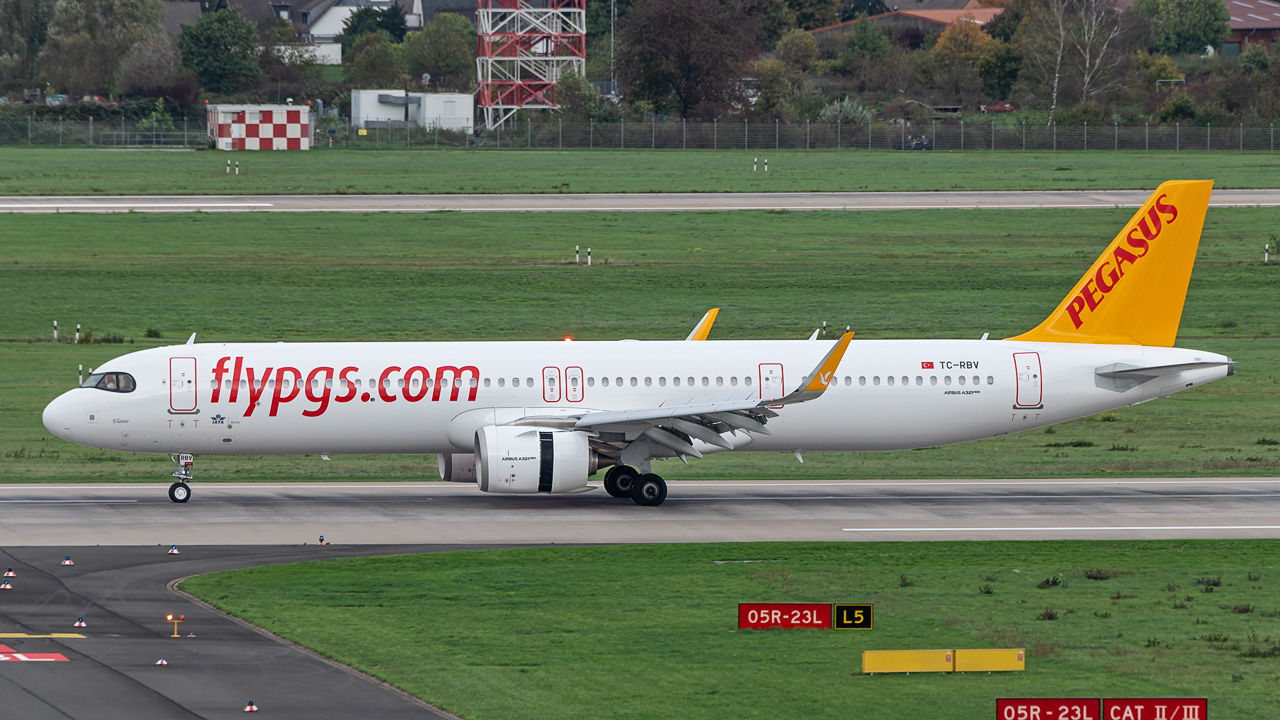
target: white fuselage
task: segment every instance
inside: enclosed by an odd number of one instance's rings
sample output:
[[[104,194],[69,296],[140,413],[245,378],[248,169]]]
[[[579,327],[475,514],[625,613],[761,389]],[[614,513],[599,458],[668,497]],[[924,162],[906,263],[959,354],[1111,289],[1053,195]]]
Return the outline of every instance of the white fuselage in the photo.
[[[196,344],[147,349],[111,360],[94,372],[128,372],[137,382],[131,393],[77,387],[54,400],[43,413],[46,426],[63,439],[94,447],[135,452],[213,454],[471,453],[476,429],[525,417],[576,417],[590,411],[661,407],[673,404],[779,398],[791,391],[832,346],[828,341],[586,342],[527,342]],[[927,447],[968,441],[1041,427],[1158,397],[1228,376],[1228,358],[1208,352],[1162,347],[964,340],[854,340],[839,366],[835,382],[817,399],[781,408],[768,425],[771,435],[755,434],[734,449],[757,451],[867,451]],[[1156,377],[1140,383],[1111,381],[1094,373],[1108,365],[1159,366],[1194,362],[1225,363]]]

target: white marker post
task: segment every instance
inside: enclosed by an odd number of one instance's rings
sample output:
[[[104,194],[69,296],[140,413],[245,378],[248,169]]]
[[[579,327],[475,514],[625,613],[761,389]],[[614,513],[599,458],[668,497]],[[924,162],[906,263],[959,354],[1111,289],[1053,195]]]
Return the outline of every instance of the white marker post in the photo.
[[[756,172],[757,170],[758,161],[758,157],[754,158],[753,159],[753,172]]]
[[[1269,243],[1264,245],[1264,264],[1268,264],[1269,260]],[[56,338],[56,321],[55,323],[55,340]]]
[[[768,162],[767,157],[764,161],[764,172],[767,173],[768,171]]]
[[[575,245],[575,264],[580,264],[580,246]]]
[[[78,386],[83,384],[83,367],[84,367],[81,363],[78,367]]]
[[[76,329],[75,340],[75,344],[78,344],[79,342],[81,331],[81,325],[77,322]]]
[[[231,170],[231,160],[227,160],[226,170],[226,174],[230,174]]]
[[[236,161],[235,166],[235,175],[239,176],[239,170],[240,170],[238,161]]]
[[[587,249],[587,266],[590,267],[591,265],[591,249],[589,246]]]
[[[53,322],[53,341],[56,343],[58,340],[58,323],[55,319]]]

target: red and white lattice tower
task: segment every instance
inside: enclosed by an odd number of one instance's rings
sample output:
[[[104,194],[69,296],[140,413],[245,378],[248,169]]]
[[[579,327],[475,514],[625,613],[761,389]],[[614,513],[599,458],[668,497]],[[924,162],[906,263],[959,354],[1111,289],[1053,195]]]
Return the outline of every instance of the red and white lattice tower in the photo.
[[[477,12],[478,38],[477,66],[479,85],[477,103],[483,111],[485,126],[492,130],[523,108],[552,109],[557,108],[556,85],[562,76],[569,73],[585,75],[585,0],[478,0]]]

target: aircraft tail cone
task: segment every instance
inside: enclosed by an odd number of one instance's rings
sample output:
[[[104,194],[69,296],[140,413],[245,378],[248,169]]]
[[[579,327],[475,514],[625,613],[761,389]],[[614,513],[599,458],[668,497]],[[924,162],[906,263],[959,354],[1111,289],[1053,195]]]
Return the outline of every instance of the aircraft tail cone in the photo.
[[[167,554],[172,555],[176,555],[181,554],[176,546],[177,545],[172,545]]]
[[[81,628],[88,627],[82,616],[74,623],[74,627]]]
[[[243,712],[249,713],[250,712],[257,712],[258,708],[257,707],[252,700],[244,707]]]
[[[166,665],[168,664],[164,657],[160,657],[156,662],[155,665],[159,666]]]
[[[66,557],[61,563],[61,565],[66,566],[71,566],[75,564],[72,560],[70,556],[66,556]]]
[[[4,573],[3,577],[16,577],[16,574],[11,567]]]

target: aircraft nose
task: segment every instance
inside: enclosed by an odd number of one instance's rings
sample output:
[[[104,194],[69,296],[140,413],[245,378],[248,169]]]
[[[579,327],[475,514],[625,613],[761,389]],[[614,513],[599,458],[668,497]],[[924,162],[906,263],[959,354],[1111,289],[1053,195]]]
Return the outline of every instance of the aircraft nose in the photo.
[[[64,393],[48,404],[42,413],[42,422],[48,431],[59,438],[67,439],[72,430],[73,414],[73,401],[68,397],[69,393]]]

